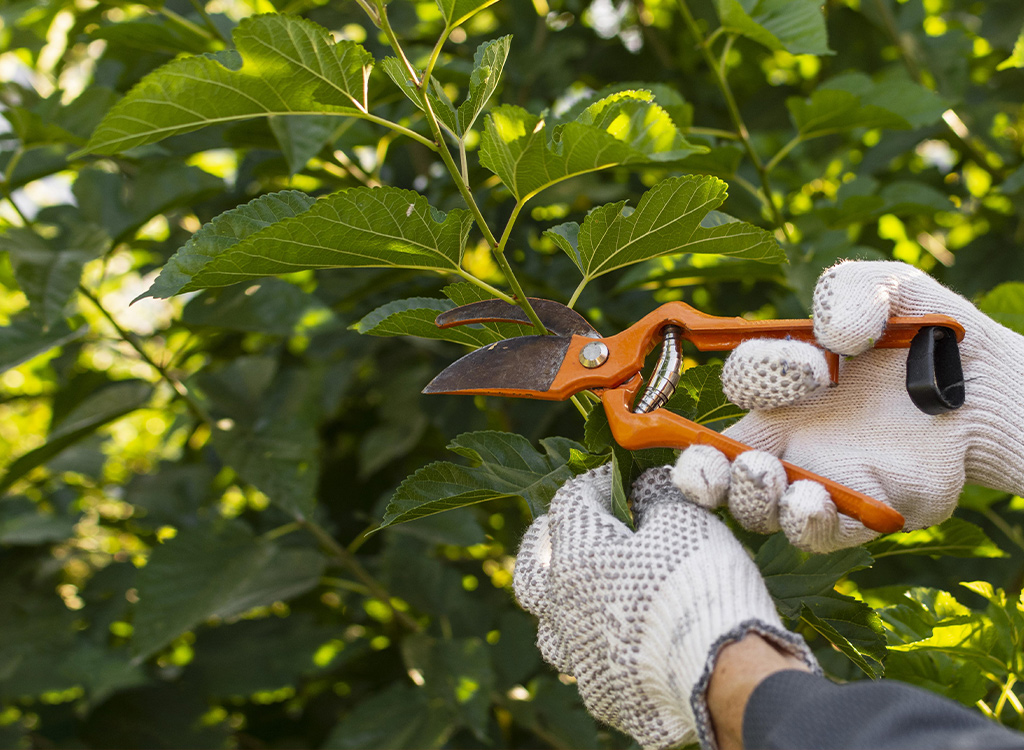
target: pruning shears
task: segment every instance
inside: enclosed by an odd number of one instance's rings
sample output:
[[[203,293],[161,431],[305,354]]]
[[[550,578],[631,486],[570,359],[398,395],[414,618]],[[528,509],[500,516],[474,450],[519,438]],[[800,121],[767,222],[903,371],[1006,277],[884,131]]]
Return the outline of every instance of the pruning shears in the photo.
[[[581,315],[556,301],[531,298],[529,302],[550,334],[513,337],[479,348],[451,364],[427,385],[423,393],[488,395],[564,401],[586,389],[600,395],[615,441],[628,450],[660,447],[681,449],[695,444],[711,445],[733,460],[750,447],[661,407],[674,392],[682,370],[682,342],[687,339],[701,351],[729,351],[745,340],[761,338],[790,339],[816,344],[811,319],[759,320],[711,316],[681,302],[665,303],[622,332],[604,339]],[[891,317],[874,348],[908,348],[907,391],[918,408],[931,415],[958,408],[964,401],[963,377],[957,344],[964,336],[963,326],[950,316],[934,314],[912,317]],[[903,528],[903,515],[877,500],[783,460],[789,482],[805,479],[824,484],[839,511],[877,531],[890,534]],[[441,328],[488,322],[531,323],[521,307],[498,300],[486,300],[454,308],[438,315],[435,322]],[[661,342],[662,350],[648,386],[639,398],[645,357]],[[825,351],[833,384],[838,383],[839,355]]]

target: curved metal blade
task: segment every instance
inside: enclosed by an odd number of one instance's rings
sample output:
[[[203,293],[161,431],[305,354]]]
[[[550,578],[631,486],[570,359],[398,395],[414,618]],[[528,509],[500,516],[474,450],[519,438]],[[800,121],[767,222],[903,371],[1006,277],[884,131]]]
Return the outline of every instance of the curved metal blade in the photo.
[[[531,322],[521,307],[496,299],[491,299],[460,306],[444,312],[437,316],[435,323],[440,329],[466,324],[488,322],[511,322],[530,325]],[[539,298],[528,298],[533,308],[542,322],[549,331],[559,336],[569,337],[574,334],[598,339],[601,335],[578,313],[564,305],[555,301]]]
[[[504,340],[476,350],[459,359],[436,376],[422,391],[426,394],[517,390],[542,393],[549,389],[563,362],[571,341],[571,337],[553,336],[524,336]]]

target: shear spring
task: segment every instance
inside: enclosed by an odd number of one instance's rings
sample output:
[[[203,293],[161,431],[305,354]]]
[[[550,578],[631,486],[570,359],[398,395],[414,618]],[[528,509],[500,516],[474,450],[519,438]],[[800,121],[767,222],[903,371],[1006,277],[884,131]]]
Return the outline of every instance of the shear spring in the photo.
[[[683,362],[682,351],[682,330],[676,325],[667,325],[662,328],[663,343],[661,352],[650,383],[642,396],[633,408],[633,413],[648,413],[662,406],[674,393],[681,375]]]

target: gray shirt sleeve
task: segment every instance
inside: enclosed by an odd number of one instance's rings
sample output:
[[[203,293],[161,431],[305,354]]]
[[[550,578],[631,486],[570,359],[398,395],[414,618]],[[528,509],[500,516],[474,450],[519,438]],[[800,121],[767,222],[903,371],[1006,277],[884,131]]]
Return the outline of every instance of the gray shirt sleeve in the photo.
[[[745,709],[743,735],[746,750],[851,750],[864,749],[887,750],[975,748],[990,750],[1024,749],[1024,735],[1012,731],[953,701],[908,684],[895,681],[866,681],[837,685],[822,677],[799,671],[783,671],[770,676],[756,687]]]

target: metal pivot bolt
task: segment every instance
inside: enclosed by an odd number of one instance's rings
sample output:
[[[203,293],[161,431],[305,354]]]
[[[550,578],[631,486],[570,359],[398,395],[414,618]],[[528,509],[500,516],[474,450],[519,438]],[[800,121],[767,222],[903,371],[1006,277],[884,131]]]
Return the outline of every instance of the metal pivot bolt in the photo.
[[[591,369],[599,367],[607,361],[609,354],[609,349],[603,342],[595,341],[585,345],[581,351],[579,357],[580,363],[586,368]]]

